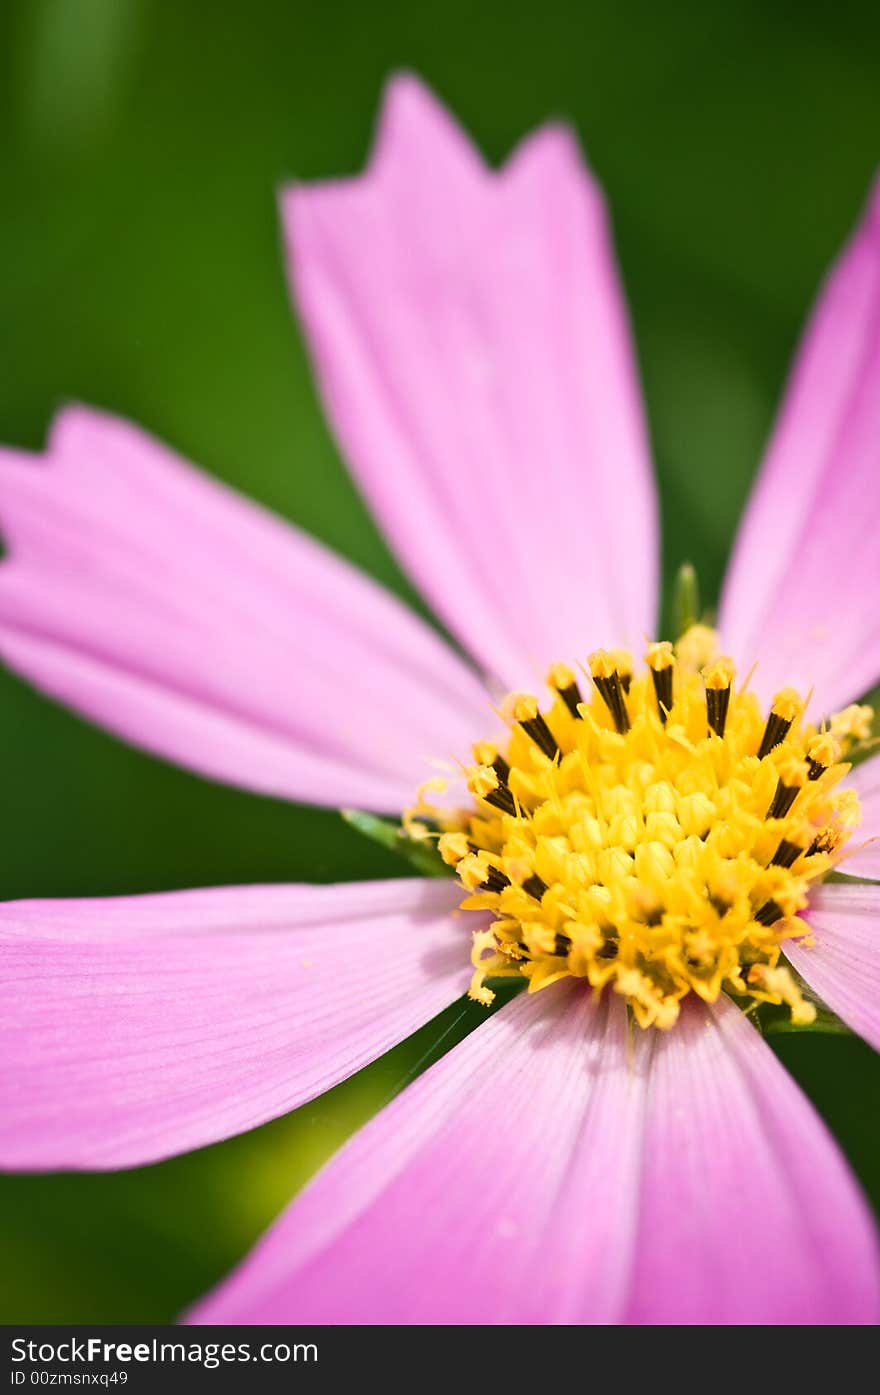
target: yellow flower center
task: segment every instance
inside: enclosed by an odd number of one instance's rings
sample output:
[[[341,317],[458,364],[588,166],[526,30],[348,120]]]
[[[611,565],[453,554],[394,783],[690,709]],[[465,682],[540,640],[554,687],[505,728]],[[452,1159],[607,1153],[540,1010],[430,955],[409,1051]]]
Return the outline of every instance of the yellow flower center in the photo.
[[[503,710],[512,731],[503,749],[481,742],[467,780],[474,806],[445,822],[439,850],[469,892],[462,907],[492,913],[492,926],[474,936],[472,997],[487,1004],[494,997],[486,979],[523,974],[533,992],[568,974],[623,995],[640,1026],[671,1027],[688,992],[713,1002],[723,990],[753,1000],[789,1003],[794,1021],[810,1021],[815,1011],[780,958],[783,939],[808,931],[795,914],[806,905],[809,887],[830,870],[861,815],[855,791],[839,789],[847,747],[866,732],[871,710],[853,706],[818,729],[803,721],[804,703],[791,688],[779,692],[766,716],[746,683],[736,688],[731,660],[713,657],[714,634],[696,626],[677,643],[651,644],[639,675],[626,654],[599,652],[590,657],[591,690],[584,695],[575,672],[560,663],[548,675],[552,699],[543,709],[533,694],[512,695]]]

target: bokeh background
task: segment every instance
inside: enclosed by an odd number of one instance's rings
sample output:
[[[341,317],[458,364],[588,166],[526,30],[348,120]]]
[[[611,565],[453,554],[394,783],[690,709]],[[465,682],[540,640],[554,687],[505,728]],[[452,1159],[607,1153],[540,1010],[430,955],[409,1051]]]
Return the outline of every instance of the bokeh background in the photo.
[[[417,605],[349,482],[320,415],[283,279],[274,194],[283,179],[355,172],[365,157],[382,82],[394,67],[414,67],[439,89],[494,161],[548,114],[572,120],[609,195],[635,325],[663,496],[667,578],[684,558],[694,561],[711,602],[800,327],[818,281],[856,217],[880,154],[880,10],[876,5],[687,0],[549,0],[497,3],[333,0],[3,0],[0,17],[0,441],[38,449],[55,407],[73,397],[129,415],[222,478],[315,533]],[[454,1009],[386,1059],[315,1104],[249,1135],[159,1166],[114,1175],[0,1178],[0,1321],[168,1320],[235,1262],[325,1156],[397,1088],[473,1023],[481,1009]],[[120,744],[0,674],[3,782],[0,896],[120,893],[220,883],[390,875],[402,870],[336,818],[211,785]],[[856,1040],[805,1035],[774,1038],[774,1046],[831,1124],[876,1205],[880,1202],[880,1062]]]

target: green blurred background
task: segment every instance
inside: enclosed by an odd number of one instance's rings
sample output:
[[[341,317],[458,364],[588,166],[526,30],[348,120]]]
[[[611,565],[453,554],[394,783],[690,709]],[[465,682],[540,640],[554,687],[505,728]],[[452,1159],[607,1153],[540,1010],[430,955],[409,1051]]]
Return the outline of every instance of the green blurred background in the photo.
[[[880,9],[874,4],[736,3],[564,0],[523,3],[307,3],[297,0],[5,0],[0,7],[0,323],[0,441],[38,448],[55,407],[73,397],[127,414],[215,473],[323,538],[407,598],[413,598],[351,487],[323,423],[284,288],[274,200],[280,180],[356,171],[364,159],[383,78],[399,65],[418,69],[459,114],[494,161],[548,114],[573,120],[609,195],[636,329],[663,496],[667,576],[687,556],[697,565],[707,597],[714,600],[732,535],[806,309],[820,277],[856,218],[880,153]],[[0,1179],[0,1321],[168,1320],[235,1262],[321,1160],[427,1059],[449,1046],[481,1010],[457,1008],[373,1068],[297,1114],[244,1137],[159,1166],[122,1174]],[[328,813],[316,813],[212,785],[130,750],[0,675],[4,790],[0,896],[127,893],[204,884],[389,875],[401,870]],[[880,1203],[880,1062],[854,1039],[776,1037],[776,1048],[833,1127],[875,1203]]]

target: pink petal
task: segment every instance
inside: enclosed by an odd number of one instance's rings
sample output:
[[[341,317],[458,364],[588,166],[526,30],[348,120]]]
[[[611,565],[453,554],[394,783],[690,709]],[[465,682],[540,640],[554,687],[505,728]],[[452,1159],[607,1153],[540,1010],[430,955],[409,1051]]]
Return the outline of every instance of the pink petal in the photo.
[[[878,1050],[880,1046],[880,886],[842,883],[825,885],[811,895],[805,919],[814,944],[791,940],[785,942],[786,956],[820,998],[849,1026]]]
[[[397,812],[412,800],[415,786],[435,772],[430,761],[459,754],[493,722],[482,686],[427,626],[364,576],[311,540],[187,465],[131,425],[79,407],[63,412],[53,427],[46,460],[6,451],[0,455],[0,522],[11,556],[0,567],[0,650],[7,663],[39,686],[135,743],[206,774],[270,794],[322,804],[348,804]]]
[[[628,1046],[624,1005],[607,996],[598,1007],[579,985],[563,984],[506,1006],[414,1084],[337,1155],[230,1279],[197,1307],[191,1321],[212,1323],[601,1323],[626,1321],[709,1321],[860,1320],[880,1312],[872,1226],[839,1154],[811,1109],[758,1036],[735,1009],[687,1012],[681,1033],[638,1034]]]
[[[460,1323],[574,1321],[583,1300],[597,1321],[614,1319],[626,1276],[637,1174],[640,1089],[627,1089],[625,1013],[621,1001],[595,1009],[588,994],[564,985],[533,996],[521,996],[481,1026],[370,1123],[313,1182],[239,1271],[195,1312],[199,1322]]]
[[[847,854],[840,867],[841,871],[848,875],[880,880],[880,754],[864,762],[853,770],[847,782],[857,789],[861,805],[862,821],[854,833],[850,846],[857,850]]]
[[[806,333],[768,452],[739,534],[723,595],[720,621],[725,646],[745,668],[758,661],[753,684],[766,700],[788,683],[807,691],[815,684],[815,710],[821,715],[843,706],[865,693],[880,675],[880,616],[875,600],[880,584],[880,355],[880,187],[878,183],[862,223],[825,284]]]
[[[635,368],[602,199],[566,129],[546,127],[522,144],[499,174],[491,173],[456,124],[416,79],[402,75],[389,84],[374,153],[363,177],[288,190],[282,199],[293,290],[312,345],[324,402],[343,449],[393,548],[438,614],[486,668],[509,686],[543,677],[552,659],[572,660],[598,645],[640,645],[655,622],[657,583],[656,505]]]
[[[839,1150],[810,1105],[758,1033],[729,1001],[723,998],[711,1011],[700,1005],[685,1013],[677,1029],[658,1037],[651,1064],[643,1146],[640,1240],[626,1319],[631,1322],[693,1324],[869,1324],[880,1318],[880,1263],[872,1219]]]
[[[144,1163],[230,1136],[295,1108],[361,1068],[421,1026],[463,992],[469,978],[468,937],[451,913],[459,897],[451,882],[401,880],[350,885],[229,888],[107,900],[23,902],[0,905],[0,1166],[11,1169],[108,1168]]]

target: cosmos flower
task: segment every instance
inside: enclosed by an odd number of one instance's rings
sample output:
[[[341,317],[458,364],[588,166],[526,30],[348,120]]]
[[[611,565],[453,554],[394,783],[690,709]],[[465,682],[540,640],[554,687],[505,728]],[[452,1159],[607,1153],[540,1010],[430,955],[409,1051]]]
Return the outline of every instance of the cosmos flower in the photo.
[[[457,126],[413,78],[391,82],[373,156],[363,177],[286,192],[282,201],[292,283],[335,434],[391,546],[462,652],[340,559],[183,463],[133,427],[82,408],[61,413],[42,458],[2,453],[0,518],[10,554],[0,567],[0,651],[13,670],[128,740],[207,775],[280,797],[394,815],[457,875],[349,885],[232,888],[101,901],[18,902],[0,909],[4,975],[0,1157],[7,1168],[108,1168],[143,1163],[223,1138],[295,1107],[370,1062],[469,989],[486,1003],[504,978],[526,986],[408,1088],[329,1163],[229,1280],[194,1310],[195,1322],[873,1322],[880,1313],[874,1224],[835,1143],[749,1018],[766,1001],[808,1023],[818,999],[880,1048],[880,886],[826,879],[837,866],[861,879],[880,877],[880,758],[849,768],[868,741],[870,712],[857,701],[879,677],[880,234],[877,199],[822,291],[736,545],[715,632],[698,625],[673,644],[656,643],[658,528],[646,433],[603,205],[568,132],[552,126],[526,139],[499,173],[490,172]]]

